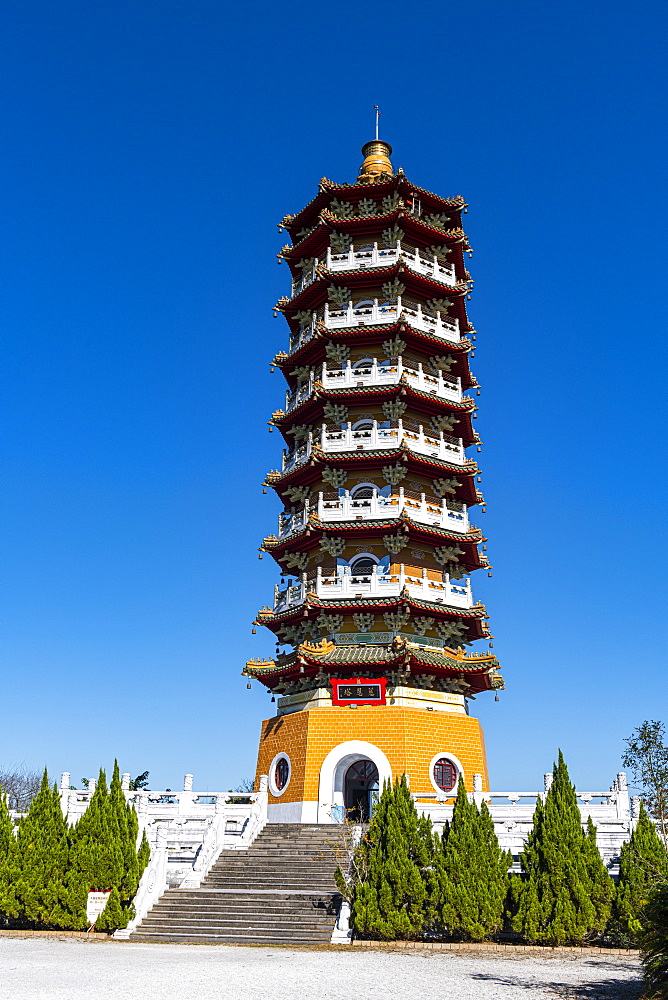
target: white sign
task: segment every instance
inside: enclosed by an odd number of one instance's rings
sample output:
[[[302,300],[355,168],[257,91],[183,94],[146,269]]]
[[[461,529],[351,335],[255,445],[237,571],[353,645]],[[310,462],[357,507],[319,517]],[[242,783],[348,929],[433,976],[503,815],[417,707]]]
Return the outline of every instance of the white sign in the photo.
[[[94,925],[96,921],[106,907],[110,891],[89,891],[87,901],[87,921],[90,926]]]

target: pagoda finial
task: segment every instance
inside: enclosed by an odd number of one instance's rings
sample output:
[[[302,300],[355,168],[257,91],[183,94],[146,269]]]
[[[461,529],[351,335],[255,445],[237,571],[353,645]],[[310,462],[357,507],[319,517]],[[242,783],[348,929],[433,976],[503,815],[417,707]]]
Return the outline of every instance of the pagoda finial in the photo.
[[[365,158],[360,169],[358,181],[372,181],[381,179],[382,175],[393,176],[393,169],[389,158],[392,152],[392,147],[386,142],[379,139],[379,117],[381,113],[379,107],[375,104],[375,139],[368,142],[362,147],[362,152]]]

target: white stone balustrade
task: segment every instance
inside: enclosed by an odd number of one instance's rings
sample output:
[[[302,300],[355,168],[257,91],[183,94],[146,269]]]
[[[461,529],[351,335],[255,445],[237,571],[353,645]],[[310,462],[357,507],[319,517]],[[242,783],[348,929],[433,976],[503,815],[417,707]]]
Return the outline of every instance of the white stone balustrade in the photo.
[[[421,304],[403,301],[400,295],[395,301],[381,301],[377,298],[361,301],[356,303],[350,302],[346,308],[333,308],[327,303],[322,311],[315,314],[315,320],[321,320],[327,329],[347,328],[362,325],[386,325],[404,318],[412,327],[457,344],[460,340],[458,320],[438,311],[434,316],[423,310]]]
[[[317,276],[318,259],[316,258],[313,265],[310,267],[305,267],[302,271],[301,277],[292,281],[291,296],[293,298],[299,294],[315,280]]]
[[[422,425],[416,430],[404,427],[403,422],[400,418],[394,427],[386,427],[374,420],[371,427],[355,428],[350,421],[339,430],[328,430],[324,424],[321,431],[321,449],[327,453],[358,450],[396,449],[401,443],[405,443],[412,451],[434,457],[459,465],[465,464],[466,458],[461,440],[442,433],[426,433]]]
[[[344,253],[335,254],[328,248],[325,265],[329,272],[349,271],[392,266],[401,259],[410,270],[428,276],[453,287],[457,284],[454,267],[441,261],[433,254],[427,255],[412,247],[398,242],[394,247],[380,247],[376,241],[369,248],[358,250],[351,249]]]
[[[351,520],[384,520],[397,517],[404,511],[416,522],[440,527],[463,533],[469,532],[469,521],[466,509],[456,510],[449,508],[445,499],[437,503],[426,500],[424,493],[420,498],[405,495],[403,487],[398,487],[398,495],[389,497],[377,493],[370,497],[356,499],[348,493],[335,499],[325,499],[322,492],[318,494],[317,516],[321,522],[330,523]],[[307,500],[304,507],[296,511],[284,511],[279,514],[277,536],[279,540],[301,531],[307,526],[311,507]]]
[[[277,536],[279,540],[304,529],[308,522],[310,506],[307,500],[303,509],[295,512],[291,511],[285,511],[280,513],[278,519],[278,532]]]
[[[412,271],[434,279],[451,287],[456,287],[456,278],[454,266],[449,265],[432,254],[421,253],[417,248],[403,244],[399,240],[396,245],[391,247],[380,246],[375,242],[367,248],[355,250],[353,248],[343,253],[333,253],[329,247],[323,264],[327,271],[331,273],[390,267],[401,261]],[[315,280],[320,260],[316,258],[312,266],[303,269],[301,277],[292,281],[291,298],[297,296]]]
[[[426,372],[421,362],[415,368],[405,364],[400,356],[395,364],[380,363],[374,358],[371,364],[359,365],[354,367],[349,360],[344,368],[328,369],[326,363],[322,366],[321,381],[324,388],[356,387],[370,385],[396,385],[404,378],[417,389],[450,401],[462,402],[461,380],[455,377],[447,378],[442,372],[434,373]]]
[[[302,443],[298,445],[291,451],[284,450],[282,457],[282,471],[284,474],[307,461],[311,454],[312,442],[312,435],[310,432],[308,438]]]
[[[349,566],[342,567],[342,572],[332,576],[323,576],[321,565],[317,568],[315,581],[308,582],[303,574],[300,582],[282,589],[276,584],[274,592],[274,612],[278,613],[304,603],[308,590],[313,588],[318,598],[337,600],[362,596],[369,597],[399,596],[405,588],[411,596],[455,608],[470,609],[474,604],[470,580],[467,576],[461,580],[451,580],[448,574],[443,574],[443,580],[430,579],[425,568],[421,576],[408,573],[402,563],[398,573],[389,573],[375,566],[371,572],[360,575],[352,575]]]
[[[306,381],[299,384],[293,391],[287,390],[285,400],[285,406],[286,414],[309,398],[313,391],[314,386],[312,377]]]
[[[315,332],[317,323],[322,323],[326,329],[353,327],[361,325],[387,325],[403,319],[415,329],[423,331],[451,343],[460,343],[459,320],[438,311],[435,316],[422,309],[421,303],[402,302],[401,296],[394,302],[381,302],[376,298],[354,304],[351,301],[345,309],[332,309],[327,302],[323,310],[313,311],[312,322],[303,324],[297,332],[291,334],[289,344],[289,353],[294,353],[311,339]]]
[[[403,487],[399,487],[397,496],[387,497],[377,494],[368,498],[355,499],[348,493],[336,499],[324,499],[321,492],[318,498],[318,516],[321,521],[331,522],[360,519],[385,519],[398,516],[405,511],[412,520],[464,533],[470,530],[467,509],[451,510],[444,499],[438,504],[428,501],[423,493],[420,499],[406,496]]]
[[[140,834],[146,829],[152,851],[135,899],[136,918],[127,929],[117,932],[117,937],[126,937],[143,918],[169,885],[185,888],[198,886],[224,849],[245,850],[252,844],[267,822],[267,776],[261,776],[259,793],[223,792],[193,792],[191,776],[187,774],[183,791],[125,791],[126,799],[137,808]],[[598,847],[612,875],[619,871],[616,862],[623,843],[628,840],[639,816],[640,803],[636,796],[630,803],[625,773],[619,772],[608,791],[578,792],[583,827],[590,815],[596,826]],[[484,800],[488,805],[500,844],[517,858],[531,830],[535,803],[547,791],[499,791],[483,792],[481,775],[473,775],[474,790],[469,796],[479,804]],[[452,818],[452,794],[412,794],[418,811],[429,816],[437,832]],[[89,789],[70,789],[70,773],[63,773],[60,789],[62,809],[69,823],[73,824],[87,808],[91,795]],[[516,860],[512,870],[520,870]]]
[[[625,772],[619,772],[608,792],[578,793],[580,811],[584,828],[590,815],[597,828],[597,845],[602,856],[612,874],[618,874],[617,860],[623,843],[628,840],[639,815],[638,809],[631,811]],[[475,791],[468,796],[479,804],[484,800],[488,805],[501,847],[511,852],[515,858],[523,849],[533,825],[533,815],[538,797],[545,798],[546,788],[538,792],[489,792]],[[453,805],[445,802],[446,794],[413,794],[418,811],[429,816],[437,832],[441,832],[445,822],[452,819]],[[521,866],[515,861],[511,870],[518,872]]]

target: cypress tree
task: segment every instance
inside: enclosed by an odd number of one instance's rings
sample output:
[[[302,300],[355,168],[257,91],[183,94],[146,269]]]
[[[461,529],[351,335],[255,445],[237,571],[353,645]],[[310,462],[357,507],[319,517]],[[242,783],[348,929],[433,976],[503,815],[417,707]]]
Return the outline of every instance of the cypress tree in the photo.
[[[439,926],[449,935],[459,939],[479,941],[489,937],[502,926],[508,886],[508,869],[511,862],[511,855],[500,848],[488,806],[483,802],[479,811],[475,803],[470,801],[460,777],[452,821],[443,831],[439,876],[437,913]]]
[[[652,820],[648,815],[642,803],[638,822],[630,838],[621,848],[619,879],[613,909],[610,931],[615,940],[625,946],[634,946],[642,927],[641,914],[650,897],[652,890],[657,883],[668,880],[668,854]]]
[[[391,782],[386,782],[367,834],[360,848],[362,854],[361,865],[366,870],[366,879],[354,888],[351,911],[353,927],[360,936],[382,939],[408,939],[418,937],[429,922],[429,906],[427,881],[425,875],[431,860],[433,840],[429,820],[426,824],[418,816],[404,775],[392,788]]]
[[[598,937],[603,933],[609,918],[614,887],[596,847],[596,829],[590,818],[584,833],[574,787],[570,781],[563,755],[560,750],[558,763],[554,765],[552,784],[544,804],[539,800],[534,815],[534,824],[522,856],[524,879],[515,879],[513,888],[516,907],[513,926],[527,941],[547,943],[555,945],[580,942]]]
[[[664,1000],[668,997],[668,882],[663,881],[654,886],[650,893],[647,903],[642,912],[641,927],[639,939],[641,945],[645,984],[648,990],[646,996]]]
[[[14,923],[39,928],[56,928],[69,927],[71,923],[65,881],[68,862],[68,849],[67,826],[61,810],[58,790],[49,786],[48,775],[45,768],[39,792],[33,800],[27,815],[20,821],[16,837],[12,837],[6,856],[0,867],[0,911]]]
[[[111,783],[108,788],[104,770],[100,770],[97,786],[87,809],[71,833],[72,845],[68,881],[72,909],[84,927],[87,895],[89,890],[112,891],[104,912],[96,922],[96,930],[112,930],[125,926],[134,914],[132,900],[137,890],[141,874],[150,857],[150,848],[144,834],[138,851],[138,819],[134,808],[126,802],[121,783],[118,762],[115,761]]]

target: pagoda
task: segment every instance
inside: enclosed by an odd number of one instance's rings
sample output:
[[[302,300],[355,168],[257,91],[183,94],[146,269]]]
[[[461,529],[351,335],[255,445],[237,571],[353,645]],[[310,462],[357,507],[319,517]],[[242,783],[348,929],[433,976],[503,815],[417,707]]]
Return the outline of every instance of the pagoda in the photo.
[[[362,148],[364,159],[356,183],[338,184],[322,178],[317,196],[296,215],[287,215],[279,225],[291,239],[278,256],[292,272],[291,291],[274,306],[289,326],[288,345],[270,362],[287,380],[285,403],[270,418],[285,440],[280,468],[267,473],[265,485],[275,490],[282,504],[276,533],[265,537],[260,549],[274,557],[282,574],[271,605],[260,610],[256,622],[276,635],[276,658],[249,660],[243,673],[265,685],[277,700],[277,714],[262,725],[257,775],[269,775],[269,819],[288,822],[324,822],[368,818],[383,780],[407,774],[412,792],[441,801],[453,796],[460,775],[469,789],[488,789],[483,733],[468,711],[468,700],[504,685],[493,653],[466,650],[472,642],[491,639],[485,607],[473,598],[470,576],[477,569],[490,571],[483,532],[470,521],[471,509],[483,504],[478,463],[468,452],[482,447],[474,427],[479,389],[468,363],[475,350],[475,334],[465,311],[472,284],[463,254],[471,251],[461,223],[466,204],[462,197],[442,198],[411,183],[401,169],[393,171],[390,144],[376,138]]]

